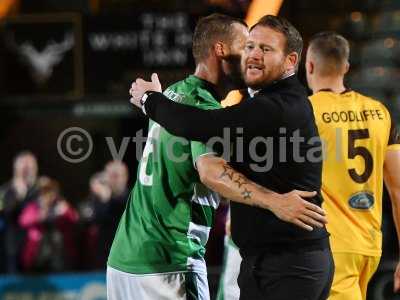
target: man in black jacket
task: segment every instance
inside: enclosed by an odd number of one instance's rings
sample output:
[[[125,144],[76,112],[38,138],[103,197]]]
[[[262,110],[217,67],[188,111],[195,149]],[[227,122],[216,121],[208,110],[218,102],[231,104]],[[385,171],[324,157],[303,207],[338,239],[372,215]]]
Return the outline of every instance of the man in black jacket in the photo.
[[[132,103],[141,107],[148,116],[175,135],[206,142],[213,137],[227,137],[233,142],[243,145],[243,151],[238,151],[231,163],[232,167],[257,183],[279,193],[286,193],[294,189],[320,191],[322,163],[321,145],[312,110],[305,88],[300,84],[295,75],[302,48],[302,38],[296,29],[282,17],[266,16],[251,28],[242,61],[242,72],[251,98],[236,106],[221,110],[203,111],[167,100],[159,91],[159,83],[154,75],[151,83],[138,79],[131,88]],[[231,227],[233,240],[239,248],[243,260],[238,281],[241,292],[241,299],[261,299],[286,300],[290,299],[317,300],[327,299],[331,284],[334,268],[326,228],[320,228],[308,231],[279,219],[270,212],[236,203],[232,203],[231,212]],[[322,200],[320,192],[309,201],[321,206]],[[230,178],[229,169],[221,175]]]

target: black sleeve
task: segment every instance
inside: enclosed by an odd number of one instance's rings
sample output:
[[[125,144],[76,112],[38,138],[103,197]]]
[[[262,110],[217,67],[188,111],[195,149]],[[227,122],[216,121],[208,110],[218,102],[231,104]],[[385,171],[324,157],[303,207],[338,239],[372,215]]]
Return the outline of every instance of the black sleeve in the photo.
[[[206,143],[211,137],[221,137],[228,136],[232,140],[237,134],[237,128],[243,128],[243,133],[247,138],[252,137],[259,136],[261,131],[263,136],[270,136],[282,123],[282,110],[281,106],[265,97],[262,99],[252,99],[243,101],[239,104],[228,108],[212,110],[205,110],[191,106],[177,103],[170,100],[161,93],[151,93],[145,103],[146,114],[153,120],[168,130],[171,134],[184,137],[190,140],[200,141]]]
[[[391,128],[389,138],[388,145],[400,144],[400,136],[399,132],[396,127],[394,123],[392,121],[391,126]]]

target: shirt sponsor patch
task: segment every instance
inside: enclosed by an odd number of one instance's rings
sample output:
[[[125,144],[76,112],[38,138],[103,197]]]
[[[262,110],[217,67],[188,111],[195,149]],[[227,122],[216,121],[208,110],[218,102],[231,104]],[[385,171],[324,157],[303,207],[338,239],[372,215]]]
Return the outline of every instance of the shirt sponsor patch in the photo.
[[[374,202],[375,202],[373,193],[368,191],[361,191],[351,196],[348,202],[350,206],[354,209],[363,210],[367,210],[371,208],[374,204]]]

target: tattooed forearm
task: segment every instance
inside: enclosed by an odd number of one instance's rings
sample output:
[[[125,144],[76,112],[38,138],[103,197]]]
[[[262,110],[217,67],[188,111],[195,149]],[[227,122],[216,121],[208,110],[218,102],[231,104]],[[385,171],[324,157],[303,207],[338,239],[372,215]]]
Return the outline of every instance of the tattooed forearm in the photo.
[[[248,180],[241,174],[228,165],[223,165],[223,170],[220,176],[221,180],[222,178],[226,178],[229,180],[234,182],[240,190],[241,195],[242,195],[244,200],[250,200],[253,193],[244,187],[249,184],[251,184],[252,183]]]
[[[231,167],[225,159],[209,155],[208,155],[199,158],[196,163],[199,173],[200,180],[205,186],[218,193],[222,196],[233,201],[255,207],[261,207],[267,209],[271,209],[276,198],[277,198],[276,193],[265,188],[254,182],[243,174]]]

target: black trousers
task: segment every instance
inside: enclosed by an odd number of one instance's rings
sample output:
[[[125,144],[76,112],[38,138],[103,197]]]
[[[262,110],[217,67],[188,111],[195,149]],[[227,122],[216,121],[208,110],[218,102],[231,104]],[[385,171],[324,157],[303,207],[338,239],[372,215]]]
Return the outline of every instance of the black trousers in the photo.
[[[246,256],[242,260],[238,282],[240,289],[240,300],[326,300],[329,295],[334,273],[334,264],[331,251],[329,246],[321,249],[288,249],[280,251],[265,251],[256,255]]]

